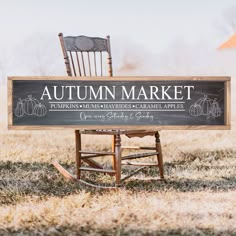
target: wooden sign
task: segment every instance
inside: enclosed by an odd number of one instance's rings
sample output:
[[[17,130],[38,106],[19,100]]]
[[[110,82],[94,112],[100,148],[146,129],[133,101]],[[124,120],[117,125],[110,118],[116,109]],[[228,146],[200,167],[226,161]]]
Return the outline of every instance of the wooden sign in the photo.
[[[8,77],[9,129],[44,129],[73,128],[112,129],[214,129],[230,129],[230,77],[111,77],[89,77],[83,78],[69,77]]]

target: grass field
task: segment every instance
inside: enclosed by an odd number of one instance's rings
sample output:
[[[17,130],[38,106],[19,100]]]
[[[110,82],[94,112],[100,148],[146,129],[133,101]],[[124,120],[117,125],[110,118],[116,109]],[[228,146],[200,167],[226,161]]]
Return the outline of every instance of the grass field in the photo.
[[[140,235],[236,235],[236,116],[232,115],[232,130],[228,131],[160,131],[165,165],[166,183],[158,181],[158,171],[154,168],[146,170],[126,181],[125,187],[115,191],[107,191],[90,188],[77,183],[66,182],[51,164],[52,160],[59,160],[64,166],[69,167],[73,162],[75,150],[73,130],[63,131],[8,131],[6,127],[6,90],[2,87],[0,109],[3,115],[0,122],[0,235]],[[108,150],[110,146],[110,138],[105,136],[102,140],[96,137],[85,137],[83,145],[89,148],[96,145],[100,150]],[[149,144],[154,141],[151,136],[144,139],[135,138],[131,139],[124,137],[121,141],[127,145],[144,144]]]

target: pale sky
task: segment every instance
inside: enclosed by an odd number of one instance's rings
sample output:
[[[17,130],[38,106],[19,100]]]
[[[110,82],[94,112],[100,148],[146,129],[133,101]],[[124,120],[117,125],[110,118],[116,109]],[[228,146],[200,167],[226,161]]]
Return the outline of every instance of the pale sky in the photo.
[[[0,0],[0,28],[1,32],[0,45],[15,46],[19,42],[33,35],[40,34],[56,34],[62,32],[66,35],[84,35],[105,37],[108,33],[113,38],[126,38],[130,41],[141,45],[145,48],[154,52],[158,52],[167,48],[175,39],[182,40],[191,43],[195,43],[199,41],[204,41],[214,48],[217,46],[230,35],[223,35],[218,32],[217,25],[222,19],[222,13],[227,9],[236,4],[236,0],[118,0],[53,0],[41,0],[37,1],[29,0]]]

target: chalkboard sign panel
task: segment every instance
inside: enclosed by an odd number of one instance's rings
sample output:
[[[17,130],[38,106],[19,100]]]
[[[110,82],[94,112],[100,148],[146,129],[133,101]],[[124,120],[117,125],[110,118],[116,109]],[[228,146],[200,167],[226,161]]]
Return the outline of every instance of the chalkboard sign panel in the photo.
[[[134,77],[90,78],[46,77],[10,77],[9,82],[9,128],[20,129],[31,129],[70,128],[94,128],[98,129],[113,128],[113,129],[122,128],[152,129],[154,127],[160,129],[230,129],[230,77]]]

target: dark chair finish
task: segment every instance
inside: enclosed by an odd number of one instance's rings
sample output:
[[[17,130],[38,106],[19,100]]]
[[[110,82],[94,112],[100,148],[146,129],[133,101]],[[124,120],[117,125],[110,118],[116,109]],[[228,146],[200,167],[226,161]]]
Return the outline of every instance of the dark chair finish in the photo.
[[[76,156],[76,176],[72,175],[67,171],[58,163],[54,161],[54,166],[67,178],[77,180],[89,185],[96,187],[103,187],[96,184],[95,185],[81,179],[81,171],[92,171],[114,175],[116,180],[114,186],[109,188],[115,188],[120,186],[122,182],[135,174],[142,169],[148,166],[156,166],[159,168],[160,178],[164,179],[163,163],[159,132],[158,131],[136,130],[104,130],[75,130]],[[106,76],[111,77],[113,76],[111,51],[110,42],[110,37],[103,38],[82,36],[73,37],[71,36],[65,38],[61,32],[59,36],[65,63],[66,69],[68,76]],[[90,151],[81,150],[81,134],[86,135],[111,135],[113,138],[112,147],[110,152]],[[121,135],[125,135],[131,138],[134,137],[144,137],[150,135],[155,136],[155,147],[123,147],[121,144]],[[92,159],[101,156],[113,156],[113,169],[104,169],[102,165]],[[121,180],[121,165],[129,165],[142,166]],[[133,162],[129,160],[140,158],[147,157],[157,155],[157,162],[153,163]],[[149,150],[149,152],[131,154],[126,156],[122,156],[122,150],[126,148],[140,150]],[[82,166],[82,162],[88,163],[89,167]],[[106,58],[107,63],[103,62]],[[150,150],[155,150],[151,152]]]

